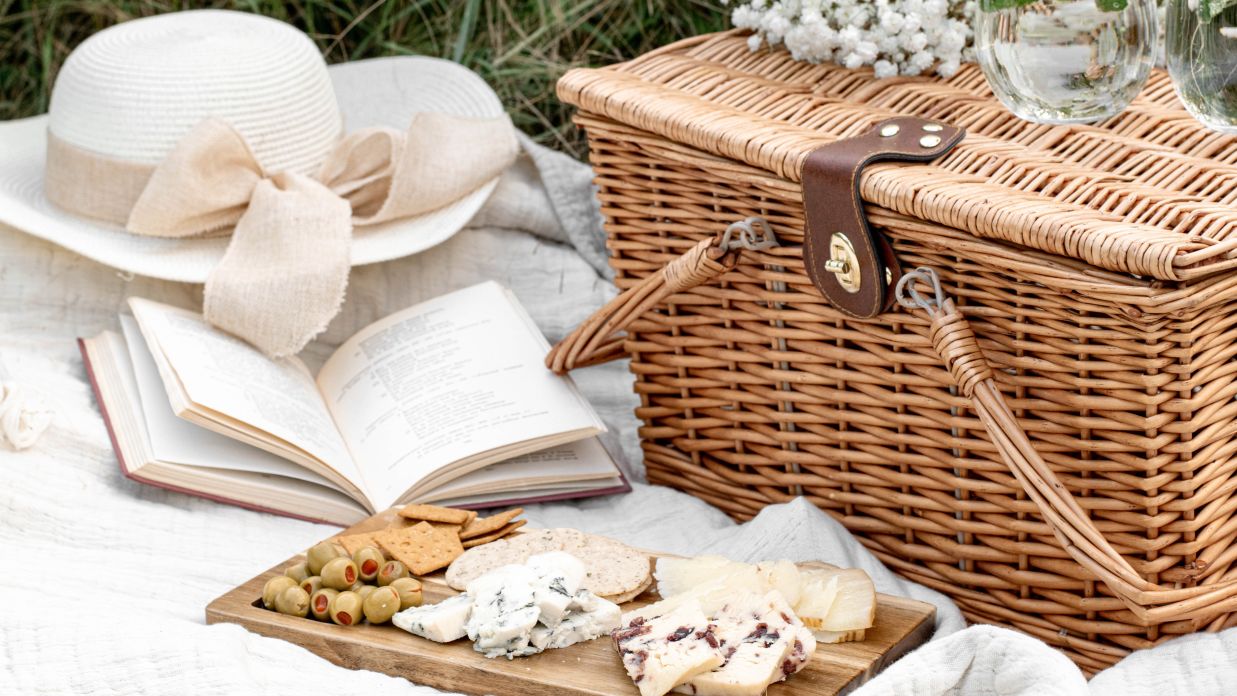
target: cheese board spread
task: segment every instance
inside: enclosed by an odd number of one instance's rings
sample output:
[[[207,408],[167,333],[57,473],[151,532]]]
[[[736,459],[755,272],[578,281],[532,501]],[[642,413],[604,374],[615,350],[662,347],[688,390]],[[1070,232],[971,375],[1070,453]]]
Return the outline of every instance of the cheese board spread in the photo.
[[[695,695],[753,696],[766,693],[831,696],[851,690],[931,635],[935,611],[930,604],[878,594],[864,571],[776,559],[750,565],[715,556],[684,558],[652,555],[614,540],[569,529],[524,529],[519,509],[481,519],[473,512],[417,505],[380,513],[233,590],[207,606],[207,623],[233,622],[261,634],[287,639],[347,668],[376,670],[449,691],[473,693]]]

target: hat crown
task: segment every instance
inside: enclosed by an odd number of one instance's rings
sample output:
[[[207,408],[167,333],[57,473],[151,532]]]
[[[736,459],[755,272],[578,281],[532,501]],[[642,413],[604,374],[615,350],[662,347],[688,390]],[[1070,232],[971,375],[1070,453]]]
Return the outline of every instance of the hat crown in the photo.
[[[93,35],[74,50],[61,69],[51,96],[48,128],[52,135],[78,148],[115,159],[150,165],[160,163],[188,131],[208,117],[226,121],[243,136],[265,171],[313,174],[339,139],[342,128],[340,112],[326,66],[310,38],[284,22],[239,12],[203,10],[173,13],[124,22]]]

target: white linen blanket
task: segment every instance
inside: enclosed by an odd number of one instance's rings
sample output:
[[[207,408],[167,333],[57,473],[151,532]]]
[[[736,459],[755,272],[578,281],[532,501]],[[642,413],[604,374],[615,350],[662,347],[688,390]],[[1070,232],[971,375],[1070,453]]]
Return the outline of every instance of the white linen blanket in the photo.
[[[343,670],[290,643],[259,637],[233,625],[205,626],[202,609],[216,596],[333,532],[333,528],[252,512],[133,483],[121,476],[73,340],[115,327],[126,296],[140,295],[187,307],[200,308],[200,288],[129,277],[12,230],[0,228],[0,370],[32,390],[57,411],[52,427],[36,446],[21,453],[0,449],[0,694],[376,694],[428,694],[436,691],[381,674]],[[669,489],[639,485],[631,495],[531,508],[527,515],[535,526],[573,526],[657,550],[682,553],[718,552],[744,561],[776,557],[818,559],[867,568],[882,591],[934,601],[939,609],[937,640],[900,661],[857,693],[861,696],[905,694],[1195,696],[1231,693],[1237,681],[1237,632],[1190,637],[1133,656],[1088,683],[1066,658],[1030,637],[991,627],[966,628],[955,606],[939,594],[896,578],[831,519],[802,500],[768,509],[747,525],[737,526],[715,508]],[[551,340],[557,339],[615,292],[604,275],[604,255],[586,167],[561,155],[527,145],[528,152],[472,227],[418,257],[353,270],[346,308],[307,355],[315,364],[361,326],[405,306],[488,278],[511,286]],[[630,380],[622,364],[581,370],[577,381],[610,424],[629,459],[639,463]]]

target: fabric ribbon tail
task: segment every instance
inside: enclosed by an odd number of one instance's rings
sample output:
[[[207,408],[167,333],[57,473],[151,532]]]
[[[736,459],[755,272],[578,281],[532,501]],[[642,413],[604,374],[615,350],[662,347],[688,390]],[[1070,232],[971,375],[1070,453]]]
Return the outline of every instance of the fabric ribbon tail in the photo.
[[[313,179],[294,174],[281,174],[257,183],[245,214],[238,220],[225,256],[207,279],[203,314],[210,323],[251,343],[269,357],[276,358],[294,355],[325,329],[343,303],[349,274],[352,227],[350,204]]]

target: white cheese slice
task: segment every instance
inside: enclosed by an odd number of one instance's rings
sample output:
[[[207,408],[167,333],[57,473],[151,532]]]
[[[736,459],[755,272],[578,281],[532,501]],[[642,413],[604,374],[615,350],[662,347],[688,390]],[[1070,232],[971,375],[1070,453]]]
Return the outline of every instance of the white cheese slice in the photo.
[[[643,696],[660,696],[698,675],[712,670],[722,665],[724,661],[718,642],[698,601],[692,599],[679,605],[670,612],[650,618],[636,617],[625,626],[614,631],[612,636],[623,661],[624,667]]]
[[[620,626],[621,611],[618,605],[604,599],[597,597],[587,590],[580,590],[571,603],[571,611],[553,627],[539,625],[533,628],[530,643],[540,650],[564,648],[573,644],[590,640],[606,635]]]
[[[539,621],[546,627],[553,628],[562,621],[575,594],[579,591],[586,574],[586,569],[582,561],[567,553],[559,551],[534,555],[525,563],[538,577],[538,583],[535,588],[535,597],[540,613]]]
[[[462,638],[467,634],[465,626],[472,609],[472,598],[466,594],[460,594],[442,601],[436,604],[410,608],[396,614],[391,620],[394,625],[415,635],[441,643],[451,642]]]
[[[467,593],[473,600],[473,607],[466,625],[467,636],[474,641],[474,649],[490,658],[504,656],[509,659],[539,652],[530,645],[531,632],[541,614],[536,602],[535,585],[538,579],[533,570],[523,565],[507,565],[499,568],[478,578],[468,585]]]
[[[783,680],[802,669],[815,651],[816,643],[812,634],[795,615],[789,604],[779,591],[771,591],[764,595],[739,594],[709,618],[727,661],[720,668],[698,676],[675,689],[679,692],[704,696],[760,696],[772,684]]]

